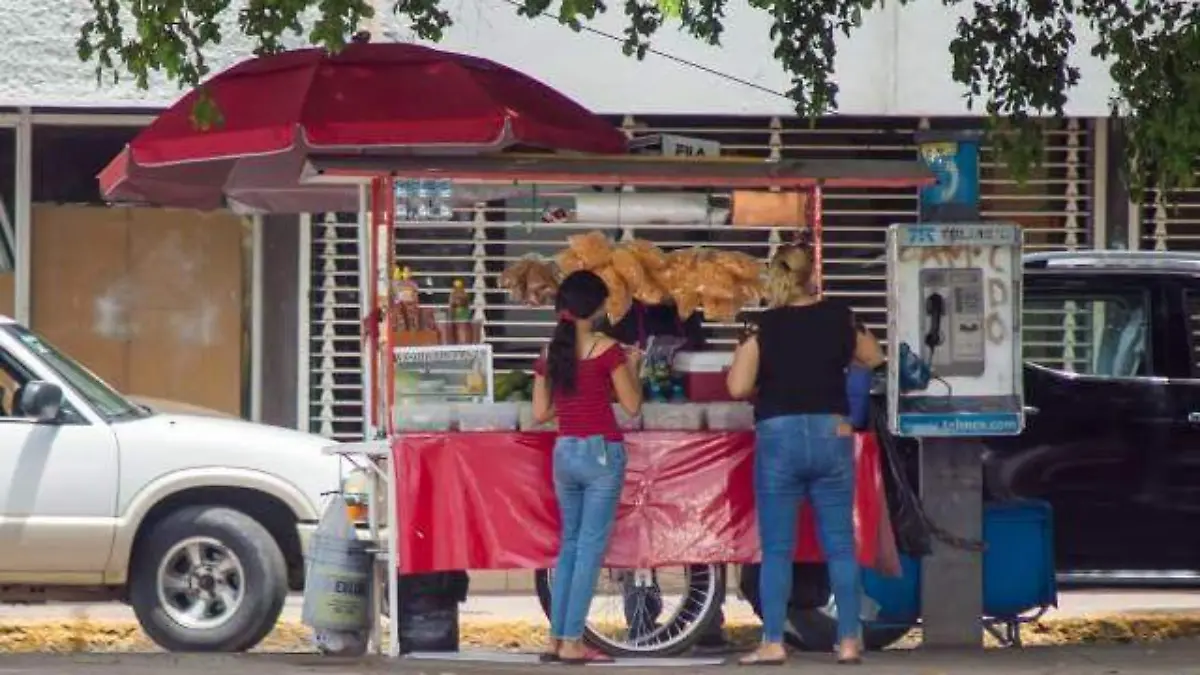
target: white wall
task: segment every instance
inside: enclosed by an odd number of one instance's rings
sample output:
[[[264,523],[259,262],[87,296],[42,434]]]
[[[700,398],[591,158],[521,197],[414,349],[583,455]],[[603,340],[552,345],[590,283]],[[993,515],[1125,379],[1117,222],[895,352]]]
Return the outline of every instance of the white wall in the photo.
[[[595,111],[603,113],[789,114],[792,110],[787,100],[654,55],[641,62],[623,55],[617,42],[590,33],[576,33],[548,18],[532,21],[516,16],[514,8],[502,0],[442,0],[460,16],[441,46],[489,57],[526,72],[567,93]],[[842,41],[837,67],[842,113],[864,115],[968,115],[961,88],[950,81],[950,58],[946,47],[958,16],[943,7],[940,0],[917,0],[905,8],[892,1],[868,17],[853,39]],[[127,78],[116,86],[106,82],[98,88],[91,65],[80,63],[73,47],[78,28],[88,15],[89,0],[4,0],[0,5],[0,34],[6,37],[0,56],[0,105],[67,106],[162,106],[178,96],[177,88],[160,83],[149,92],[138,91]],[[732,0],[723,48],[707,47],[667,27],[654,45],[656,49],[779,92],[787,91],[787,78],[772,57],[766,15],[748,8],[744,0]],[[1083,69],[1083,80],[1070,99],[1068,115],[1105,116],[1111,84],[1104,66],[1086,54],[1089,36],[1081,32],[1075,63]],[[214,64],[227,64],[250,53],[245,40],[228,40],[213,56]],[[594,27],[617,36],[623,27],[620,2],[612,2],[612,15],[596,21]],[[391,39],[402,38],[405,32],[392,27]]]

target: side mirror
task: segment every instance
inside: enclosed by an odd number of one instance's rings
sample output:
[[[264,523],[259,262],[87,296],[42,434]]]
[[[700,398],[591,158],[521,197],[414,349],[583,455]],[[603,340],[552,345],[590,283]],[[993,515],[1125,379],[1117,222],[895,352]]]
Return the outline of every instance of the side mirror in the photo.
[[[47,423],[56,421],[59,417],[64,399],[63,391],[57,384],[36,380],[27,383],[21,390],[17,405],[24,416],[33,418],[39,423]]]

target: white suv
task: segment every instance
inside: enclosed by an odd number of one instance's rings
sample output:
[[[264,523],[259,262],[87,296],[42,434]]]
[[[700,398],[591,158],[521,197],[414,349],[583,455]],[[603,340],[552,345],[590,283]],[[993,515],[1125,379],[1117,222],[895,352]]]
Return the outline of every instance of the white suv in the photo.
[[[0,316],[0,602],[121,600],[131,604],[144,630],[159,646],[176,651],[240,651],[255,646],[275,625],[289,589],[300,589],[303,578],[303,547],[318,518],[322,494],[339,489],[339,459],[321,453],[331,442],[322,437],[228,418],[155,413],[127,399],[75,361],[14,320]]]

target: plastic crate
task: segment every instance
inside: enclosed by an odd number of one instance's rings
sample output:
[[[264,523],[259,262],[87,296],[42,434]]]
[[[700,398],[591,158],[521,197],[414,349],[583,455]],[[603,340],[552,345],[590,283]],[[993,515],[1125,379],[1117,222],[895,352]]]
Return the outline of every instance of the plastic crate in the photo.
[[[441,432],[450,430],[452,420],[451,407],[445,403],[437,404],[403,403],[396,404],[393,408],[393,418],[396,429],[400,431],[417,432]]]
[[[696,431],[703,428],[703,407],[697,404],[685,403],[648,403],[643,405],[642,409],[643,429],[653,431]]]
[[[745,403],[714,403],[706,406],[705,411],[705,421],[708,429],[716,431],[724,431],[747,430],[754,428],[755,423],[753,406]]]
[[[458,430],[464,432],[503,431],[513,431],[518,428],[519,408],[518,403],[460,403],[455,406]]]
[[[1003,619],[1017,616],[1035,609],[1057,605],[1057,592],[1053,546],[1052,510],[1048,503],[1035,500],[1016,500],[986,504],[984,512],[983,535],[986,546],[983,556],[983,610],[987,616]]]
[[[641,415],[634,416],[630,416],[620,404],[613,404],[613,409],[619,428],[623,431],[637,431],[643,429],[643,419]]]

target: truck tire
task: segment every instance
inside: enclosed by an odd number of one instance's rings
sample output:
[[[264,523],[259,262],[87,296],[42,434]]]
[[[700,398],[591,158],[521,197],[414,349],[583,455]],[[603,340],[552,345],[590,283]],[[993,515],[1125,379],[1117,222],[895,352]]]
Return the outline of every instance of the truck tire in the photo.
[[[796,563],[793,568],[792,593],[788,608],[788,619],[785,628],[785,641],[792,647],[806,651],[831,652],[835,648],[837,629],[836,616],[830,613],[831,600],[826,565],[817,563]],[[872,651],[884,649],[907,635],[914,626],[888,624],[871,621],[862,621],[862,636],[864,647]],[[761,607],[759,599],[759,564],[742,565],[739,590],[757,616],[761,617]]]
[[[285,558],[273,537],[259,522],[239,511],[219,506],[193,506],[178,510],[153,525],[138,545],[130,572],[128,597],[140,624],[149,637],[164,650],[179,652],[241,652],[256,646],[275,626],[289,590]]]

